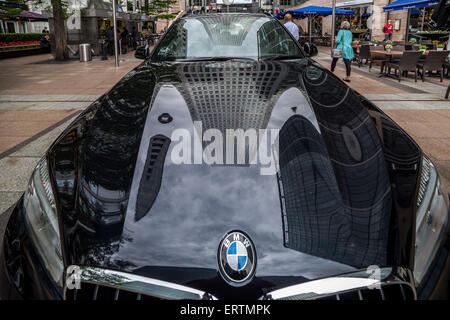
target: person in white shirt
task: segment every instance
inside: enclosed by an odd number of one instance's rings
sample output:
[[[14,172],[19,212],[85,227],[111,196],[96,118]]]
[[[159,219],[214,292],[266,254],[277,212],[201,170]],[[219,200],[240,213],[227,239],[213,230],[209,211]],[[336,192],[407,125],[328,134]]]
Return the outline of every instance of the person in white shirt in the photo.
[[[284,25],[287,29],[294,37],[298,42],[299,36],[299,31],[298,26],[294,23],[292,21],[292,15],[290,14],[286,14],[285,16],[285,20],[287,21]]]

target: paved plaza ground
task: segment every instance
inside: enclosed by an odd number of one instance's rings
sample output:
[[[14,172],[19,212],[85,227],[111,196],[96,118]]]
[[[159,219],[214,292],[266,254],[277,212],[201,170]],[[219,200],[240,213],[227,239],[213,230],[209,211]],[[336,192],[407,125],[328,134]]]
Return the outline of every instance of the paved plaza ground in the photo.
[[[75,116],[99,96],[107,91],[122,77],[141,62],[133,57],[133,53],[122,56],[120,68],[116,69],[113,60],[103,61],[97,59],[83,64],[77,61],[55,62],[50,55],[42,55],[3,60],[0,61],[0,214],[19,198],[26,186],[32,169],[51,143]],[[414,138],[437,165],[449,190],[450,190],[450,101],[443,98],[450,80],[446,79],[441,84],[437,78],[415,83],[412,78],[405,79],[399,84],[397,80],[378,77],[379,67],[374,67],[369,74],[367,66],[358,67],[354,64],[352,68],[352,80],[350,86],[374,102],[406,130]],[[327,67],[330,66],[329,48],[320,48],[319,55],[314,59]],[[335,72],[339,77],[344,77],[346,69],[340,61]]]

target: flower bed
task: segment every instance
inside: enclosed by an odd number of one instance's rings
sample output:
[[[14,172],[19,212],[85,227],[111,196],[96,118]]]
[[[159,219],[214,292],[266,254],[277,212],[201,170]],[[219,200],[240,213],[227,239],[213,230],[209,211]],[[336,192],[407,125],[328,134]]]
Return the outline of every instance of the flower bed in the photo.
[[[0,43],[24,42],[39,41],[42,37],[45,34],[39,33],[7,33],[3,34],[0,34]]]

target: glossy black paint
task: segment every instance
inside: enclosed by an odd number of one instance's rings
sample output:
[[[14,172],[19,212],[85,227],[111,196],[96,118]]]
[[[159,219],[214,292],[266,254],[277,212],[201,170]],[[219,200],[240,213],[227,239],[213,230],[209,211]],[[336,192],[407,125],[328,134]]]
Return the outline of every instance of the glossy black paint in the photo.
[[[406,266],[412,268],[416,193],[421,151],[408,135],[381,111],[349,88],[331,73],[309,58],[285,61],[159,62],[146,61],[129,73],[110,91],[92,105],[70,125],[49,150],[48,158],[59,210],[65,264],[87,265],[125,271],[198,288],[221,298],[239,298],[254,299],[271,290],[313,279],[363,268],[373,264]],[[274,175],[260,175],[262,165],[254,164],[218,166],[205,164],[175,165],[170,158],[176,143],[172,140],[158,165],[151,164],[152,137],[170,137],[175,129],[184,128],[194,136],[194,121],[203,121],[203,130],[215,128],[224,133],[226,129],[280,129],[280,170]],[[248,285],[237,289],[225,282],[219,274],[216,255],[222,236],[234,228],[246,232],[254,243],[258,256],[256,275]],[[160,121],[163,114],[170,114],[171,122]],[[152,183],[146,186],[142,179],[147,175]]]
[[[241,290],[242,297],[254,298],[260,294],[283,285],[366,267],[371,264],[388,265],[394,262],[400,265],[409,265],[414,212],[414,191],[419,167],[420,151],[410,138],[385,115],[351,90],[333,75],[309,59],[291,61],[251,62],[144,63],[130,73],[74,123],[51,149],[49,157],[60,203],[67,264],[90,265],[133,272],[145,270],[145,275],[173,281],[170,270],[177,268],[177,282],[206,290],[207,283],[215,283],[211,293],[221,298],[235,291],[217,273],[216,251],[221,238],[228,230],[237,229],[247,232],[254,241],[259,259],[255,278],[248,286],[254,294]],[[159,187],[150,210],[141,219],[136,219],[136,202],[151,138],[160,135],[169,137],[175,128],[186,128],[193,133],[195,120],[203,120],[203,129],[220,126],[225,120],[229,128],[280,129],[280,155],[281,175],[260,175],[260,165],[237,166],[175,165],[166,157]],[[239,121],[239,112],[221,102],[245,99],[254,109],[252,122]],[[301,171],[317,183],[323,181],[325,187],[310,193],[311,184],[295,185],[296,174]],[[316,141],[316,145],[302,144],[297,155],[286,147],[283,139]],[[280,208],[279,182],[284,184],[284,192],[292,194],[286,208]],[[208,99],[212,85],[230,82],[230,87],[217,93],[215,99]],[[377,223],[369,225],[363,215],[360,230],[354,218],[359,211],[372,216]],[[406,158],[411,167],[398,173],[389,163],[403,163],[401,158]],[[306,219],[300,224],[287,227],[282,215]],[[331,194],[335,196],[325,199],[333,211],[324,216],[322,195]],[[287,151],[299,164],[298,172],[283,165],[293,165],[293,160],[283,160]],[[222,109],[227,110],[220,122],[208,121]],[[158,119],[165,112],[174,118],[170,123],[161,123]],[[326,234],[318,229],[325,224],[337,231]],[[296,130],[288,125],[297,118],[303,120]],[[206,82],[211,73],[217,74],[217,81]],[[245,79],[253,90],[241,90]],[[313,212],[322,218],[312,221],[308,212]],[[401,180],[392,191],[390,180]],[[337,132],[357,132],[342,138]],[[299,208],[294,205],[299,200],[307,205]],[[373,229],[372,239],[363,233]],[[194,91],[201,86],[209,85],[204,91]],[[355,167],[355,171],[347,172],[346,165]],[[309,221],[309,230],[299,231]],[[233,69],[241,73],[239,77],[233,76]],[[357,196],[363,187],[365,197]],[[258,73],[265,75],[258,83]],[[166,154],[171,154],[173,142]],[[304,164],[308,159],[313,167]],[[193,270],[211,270],[197,273]]]

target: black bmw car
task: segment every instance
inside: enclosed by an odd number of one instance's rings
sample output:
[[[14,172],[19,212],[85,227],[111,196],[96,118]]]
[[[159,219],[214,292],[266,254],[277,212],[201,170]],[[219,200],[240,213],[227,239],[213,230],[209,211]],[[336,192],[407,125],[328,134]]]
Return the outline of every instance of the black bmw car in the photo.
[[[308,56],[278,20],[263,14],[207,14],[182,17],[176,21],[143,62],[75,119],[51,146],[35,168],[24,195],[3,217],[10,217],[5,231],[1,229],[0,264],[0,298],[5,299],[303,299],[376,299],[380,300],[446,298],[449,269],[449,197],[434,165],[408,135],[382,111]]]

